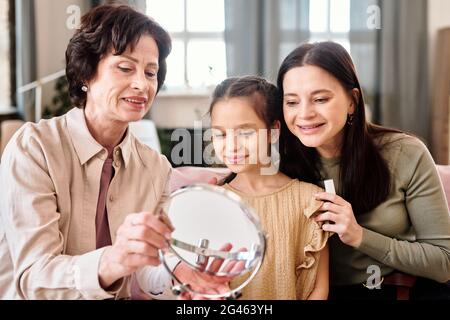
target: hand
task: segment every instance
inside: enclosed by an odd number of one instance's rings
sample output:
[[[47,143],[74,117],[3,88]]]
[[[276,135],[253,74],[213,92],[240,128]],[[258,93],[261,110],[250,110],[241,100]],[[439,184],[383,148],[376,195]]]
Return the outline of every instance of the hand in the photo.
[[[319,210],[324,213],[318,215],[314,218],[316,222],[324,222],[321,228],[325,231],[334,232],[338,234],[342,242],[355,248],[359,247],[362,241],[363,233],[363,229],[357,222],[353,212],[351,204],[340,197],[336,195],[322,192],[315,195],[317,200],[326,201]],[[334,222],[332,224],[328,222]]]
[[[155,266],[160,264],[158,249],[167,249],[168,245],[166,240],[170,239],[173,227],[163,219],[153,213],[143,212],[144,213],[129,214],[122,225],[118,228],[115,243],[106,249],[100,260],[99,271],[98,270],[100,284],[105,289],[109,287],[118,280],[133,273],[143,266],[151,265]]]
[[[182,262],[175,268],[174,273],[183,284],[189,285],[192,290],[200,294],[194,294],[187,292],[182,293],[179,298],[183,300],[192,299],[205,299],[201,294],[223,294],[230,291],[229,282],[235,277],[231,276],[215,276],[208,273],[199,271],[194,269]],[[245,261],[230,261],[223,267],[222,272],[234,274],[238,274],[245,268]],[[223,264],[224,260],[215,258],[211,263],[207,270],[210,272],[215,273],[219,271]],[[231,251],[232,245],[230,244],[226,244],[220,248],[220,251]],[[207,260],[203,265],[204,269],[208,264]],[[239,250],[240,253],[247,250],[243,248]]]
[[[208,184],[215,185],[219,184],[218,183],[218,181],[217,177],[215,177],[211,178],[208,182]]]

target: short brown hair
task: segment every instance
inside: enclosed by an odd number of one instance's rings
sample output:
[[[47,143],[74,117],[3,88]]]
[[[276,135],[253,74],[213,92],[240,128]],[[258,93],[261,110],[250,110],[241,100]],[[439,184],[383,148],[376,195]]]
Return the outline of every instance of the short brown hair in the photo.
[[[159,68],[157,76],[158,84],[157,91],[158,93],[165,80],[167,70],[166,59],[171,50],[171,40],[169,34],[156,21],[126,5],[109,5],[97,6],[82,17],[81,25],[69,42],[66,52],[66,74],[69,85],[69,93],[72,103],[78,107],[85,107],[87,95],[81,88],[95,76],[99,61],[112,49],[115,55],[121,55],[130,46],[132,51],[142,35],[149,35],[156,41],[159,51]]]

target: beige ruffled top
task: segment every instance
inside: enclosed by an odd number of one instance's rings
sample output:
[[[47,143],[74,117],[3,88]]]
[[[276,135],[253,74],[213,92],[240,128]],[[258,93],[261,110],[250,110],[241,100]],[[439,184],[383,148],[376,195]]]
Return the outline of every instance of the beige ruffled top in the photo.
[[[314,194],[323,190],[311,184],[293,180],[281,188],[269,194],[261,196],[248,196],[227,184],[223,187],[236,193],[255,210],[260,219],[262,227],[267,234],[267,248],[265,257],[260,270],[256,276],[242,291],[242,299],[255,300],[292,300],[297,299],[306,300],[314,288],[320,251],[324,248],[330,235],[328,232],[324,232],[316,222],[310,218],[320,207],[322,202],[315,200]],[[239,280],[232,282],[231,286],[235,288]]]

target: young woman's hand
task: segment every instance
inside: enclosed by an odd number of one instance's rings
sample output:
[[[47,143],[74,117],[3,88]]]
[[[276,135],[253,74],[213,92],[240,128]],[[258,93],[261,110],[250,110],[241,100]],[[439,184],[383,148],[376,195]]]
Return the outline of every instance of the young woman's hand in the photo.
[[[363,229],[357,222],[350,203],[349,203],[339,196],[332,194],[323,192],[315,195],[317,200],[324,201],[324,202],[319,211],[324,212],[315,217],[315,221],[324,223],[321,228],[325,231],[329,231],[338,234],[342,242],[355,248],[359,247],[362,241],[363,233]]]
[[[185,264],[183,261],[175,268],[174,273],[179,280],[185,284],[189,285],[192,290],[200,294],[192,294],[188,292],[184,292],[179,298],[185,300],[188,299],[204,299],[203,294],[224,294],[230,291],[229,282],[234,278],[231,276],[217,276],[204,272],[198,271]],[[229,261],[223,268],[221,272],[233,274],[238,274],[245,268],[245,261]],[[214,273],[218,272],[221,268],[225,260],[218,259],[214,259],[208,268],[208,271]],[[231,244],[226,244],[220,248],[220,251],[229,251],[233,248]],[[208,263],[207,259],[203,265],[206,269]],[[246,249],[240,249],[239,252],[246,251]]]

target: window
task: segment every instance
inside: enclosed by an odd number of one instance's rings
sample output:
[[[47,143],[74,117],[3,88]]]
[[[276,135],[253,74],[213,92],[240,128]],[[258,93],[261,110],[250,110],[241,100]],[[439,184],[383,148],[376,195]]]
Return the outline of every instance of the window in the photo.
[[[359,80],[365,92],[366,102],[371,106],[375,105],[375,99],[377,92],[377,63],[378,59],[377,52],[377,44],[378,30],[368,28],[367,20],[369,16],[367,10],[369,6],[378,5],[378,0],[307,0],[303,1],[293,0],[279,0],[281,4],[279,20],[281,24],[281,39],[279,53],[280,63],[292,50],[298,46],[300,37],[302,42],[314,42],[331,40],[339,43],[350,52],[359,74]]]
[[[10,50],[9,36],[9,1],[5,0],[0,0],[0,68],[1,72],[0,81],[0,111],[8,110],[11,104],[10,97],[11,90],[10,81],[10,56],[9,48]]]
[[[317,42],[330,40],[340,43],[350,52],[350,9],[350,0],[311,0],[307,1],[289,0],[280,0],[280,6],[279,17],[281,33],[280,35],[279,62],[280,64],[287,55],[302,42]]]
[[[350,53],[350,43],[349,39],[350,25],[350,0],[310,0],[309,19],[310,42],[314,42],[331,40],[339,43],[345,47]]]
[[[226,55],[224,35],[225,25],[224,0],[147,0],[147,14],[152,17],[166,29],[171,35],[173,43],[173,49],[167,61],[168,65],[168,71],[165,84],[168,88],[202,88],[215,85],[226,77]]]

